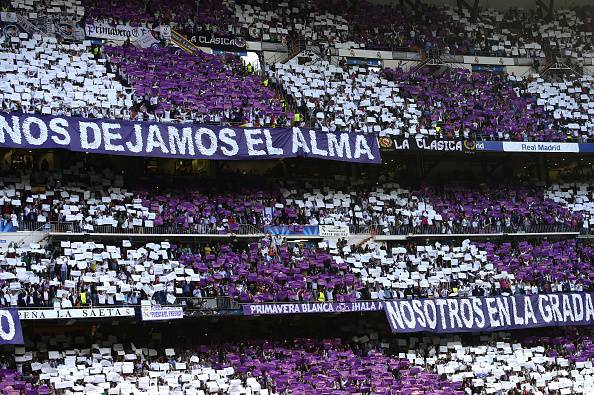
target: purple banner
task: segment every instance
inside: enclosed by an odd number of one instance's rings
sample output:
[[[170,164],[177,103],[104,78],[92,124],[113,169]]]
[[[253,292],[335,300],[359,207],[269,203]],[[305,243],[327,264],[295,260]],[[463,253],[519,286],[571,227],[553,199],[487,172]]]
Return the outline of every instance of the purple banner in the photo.
[[[470,298],[417,299],[388,301],[384,302],[384,309],[393,333],[422,332],[444,333],[451,332],[474,332],[519,329],[553,326],[594,325],[594,293],[573,293],[559,294],[524,295]]]
[[[342,303],[338,302],[300,303],[286,303],[264,304],[249,304],[243,306],[243,315],[264,315],[287,314],[329,313],[359,312],[378,311],[383,309],[383,302],[375,301],[369,301],[365,302],[346,302]]]
[[[24,344],[21,324],[20,321],[17,309],[0,309],[0,345],[11,344],[15,344],[17,345]]]
[[[117,155],[196,159],[247,160],[302,157],[365,163],[381,163],[377,138],[371,134],[340,132],[325,132],[296,128],[269,129],[265,128],[239,128],[186,124],[177,124],[45,116],[11,113],[0,113],[0,147],[31,149],[40,148],[60,148],[78,152],[87,152]]]

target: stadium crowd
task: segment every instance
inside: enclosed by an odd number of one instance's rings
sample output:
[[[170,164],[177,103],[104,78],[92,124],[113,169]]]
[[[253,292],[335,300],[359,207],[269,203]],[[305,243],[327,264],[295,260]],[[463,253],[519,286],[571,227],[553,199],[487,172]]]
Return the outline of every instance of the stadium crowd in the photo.
[[[172,342],[160,333],[155,333],[147,340],[97,333],[90,339],[65,335],[39,337],[37,341],[15,349],[15,354],[4,357],[0,385],[4,391],[25,391],[29,394],[45,394],[62,391],[125,393],[197,393],[252,394],[320,393],[347,394],[355,392],[363,394],[400,394],[404,393],[450,395],[493,393],[520,394],[539,393],[587,394],[594,389],[592,327],[555,329],[546,333],[513,333],[499,332],[493,334],[389,337],[373,331],[347,338],[276,340],[247,340],[231,342],[213,342],[202,345],[181,341]]]
[[[71,167],[58,171],[49,171],[40,163],[41,169],[25,170],[4,169],[6,176],[1,177],[2,226],[19,228],[27,225],[36,229],[48,223],[70,224],[87,233],[100,230],[127,232],[158,227],[165,233],[237,233],[241,225],[257,227],[273,226],[289,226],[297,230],[306,225],[333,225],[354,227],[357,232],[369,233],[372,229],[383,234],[415,233],[429,228],[434,233],[488,233],[526,231],[547,227],[552,230],[590,231],[590,204],[575,205],[573,201],[588,202],[590,197],[581,195],[588,190],[557,192],[565,184],[553,184],[547,188],[540,184],[495,183],[478,185],[464,184],[426,184],[408,188],[389,181],[383,176],[375,183],[359,181],[349,182],[339,179],[324,181],[304,180],[269,182],[251,178],[197,181],[184,184],[128,181],[107,169],[98,172],[92,167],[79,162]]]
[[[192,1],[150,3],[132,2],[115,10],[108,1],[87,0],[82,3],[88,19],[122,23],[141,24],[150,27],[156,24],[167,23],[189,36],[202,32],[215,32],[219,34],[243,36],[247,39],[287,43],[298,36],[310,45],[340,48],[362,48],[378,50],[428,50],[436,49],[455,54],[544,58],[549,51],[577,58],[590,58],[594,56],[592,29],[593,7],[580,7],[554,10],[550,20],[545,10],[511,8],[507,10],[481,9],[473,19],[470,10],[443,6],[438,7],[418,2],[413,5],[380,5],[365,1],[337,7],[335,2],[317,1],[268,3],[256,0],[244,1],[232,1],[212,0],[202,3],[197,8]],[[13,5],[18,9],[25,1],[14,0]]]
[[[324,241],[316,245],[288,243],[280,237],[268,236],[256,242],[212,242],[196,246],[181,246],[167,242],[134,245],[126,239],[122,243],[76,242],[63,241],[47,244],[9,245],[0,257],[0,306],[51,307],[139,305],[142,300],[151,300],[159,304],[181,304],[192,298],[228,297],[243,303],[290,302],[353,302],[359,300],[387,300],[391,299],[484,296],[592,291],[594,287],[594,253],[590,244],[573,240],[529,242],[436,242],[432,244],[415,243],[389,248],[383,243],[369,242],[363,245],[348,245],[345,239]]]
[[[592,77],[547,83],[541,77],[525,78],[495,74],[472,73],[452,68],[438,78],[426,68],[409,72],[398,69],[379,72],[361,67],[334,66],[322,60],[306,67],[293,63],[275,65],[272,81],[281,89],[281,95],[262,83],[261,78],[249,73],[237,59],[201,53],[190,55],[164,48],[105,47],[105,58],[96,59],[90,52],[90,43],[61,45],[54,38],[37,35],[31,38],[15,37],[3,45],[0,67],[4,72],[0,80],[3,92],[0,98],[2,111],[103,118],[271,127],[309,126],[326,130],[363,131],[381,136],[528,141],[589,141],[594,119],[594,104],[592,98]],[[25,68],[20,66],[25,59],[30,60]],[[32,86],[41,86],[41,90],[31,91]]]

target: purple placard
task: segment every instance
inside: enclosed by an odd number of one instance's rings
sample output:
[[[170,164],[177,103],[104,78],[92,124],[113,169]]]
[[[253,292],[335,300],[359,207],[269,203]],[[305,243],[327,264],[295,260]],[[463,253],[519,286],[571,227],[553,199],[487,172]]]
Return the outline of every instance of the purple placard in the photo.
[[[0,147],[31,149],[40,148],[59,148],[73,151],[132,156],[199,159],[234,160],[247,160],[304,157],[364,163],[382,163],[377,138],[372,134],[341,132],[326,132],[296,128],[237,128],[216,126],[96,119],[31,115],[19,113],[0,113]]]
[[[553,326],[594,325],[594,293],[557,293],[554,294],[501,296],[495,297],[420,299],[397,300],[384,302],[384,310],[393,333],[424,332],[444,333],[453,332],[479,332]]]
[[[262,304],[249,304],[243,305],[243,315],[266,315],[289,314],[333,313],[358,312],[378,311],[383,309],[383,302],[375,301],[363,301],[359,302],[329,302],[307,303],[284,303]]]
[[[20,321],[17,309],[0,309],[0,345],[11,344],[15,344],[17,345],[24,344],[21,324]]]

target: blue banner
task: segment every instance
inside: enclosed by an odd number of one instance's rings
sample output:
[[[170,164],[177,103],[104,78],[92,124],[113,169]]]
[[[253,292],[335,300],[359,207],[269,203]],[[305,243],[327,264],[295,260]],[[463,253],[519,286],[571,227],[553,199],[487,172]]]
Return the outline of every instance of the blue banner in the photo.
[[[25,149],[48,148],[66,149],[71,151],[133,156],[195,159],[244,160],[288,158],[301,157],[365,163],[382,163],[376,136],[372,134],[341,132],[327,132],[296,128],[238,128],[215,126],[95,119],[30,115],[17,113],[0,113],[0,146]]]
[[[279,226],[264,226],[264,232],[268,234],[276,235],[291,236],[315,236],[319,235],[319,227],[311,225],[302,225],[292,226],[283,225]]]
[[[594,325],[594,308],[593,301],[594,293],[570,293],[566,294],[517,295],[513,296],[458,298],[420,299],[385,301],[384,309],[393,333],[422,332],[446,333],[451,332],[479,332],[553,326]]]
[[[348,313],[363,312],[380,311],[384,308],[382,302],[378,301],[363,301],[359,302],[331,302],[309,303],[305,302],[301,303],[282,303],[260,304],[247,304],[243,306],[243,315],[273,315],[326,313]]]
[[[581,143],[583,144],[579,144],[579,151],[582,153],[593,153],[594,151],[594,143]]]
[[[19,345],[24,344],[21,324],[20,321],[17,309],[0,309],[0,345],[11,344]]]

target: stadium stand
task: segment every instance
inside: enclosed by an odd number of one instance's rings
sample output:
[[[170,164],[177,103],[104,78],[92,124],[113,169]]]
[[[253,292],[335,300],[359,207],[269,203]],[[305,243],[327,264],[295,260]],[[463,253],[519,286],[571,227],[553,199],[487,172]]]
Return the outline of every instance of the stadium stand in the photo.
[[[34,20],[44,18],[57,18],[64,17],[68,18],[79,19],[83,17],[85,12],[85,8],[81,0],[60,1],[56,0],[10,0],[9,3],[11,9],[19,12],[29,19]]]
[[[207,392],[212,393],[282,393],[288,390],[306,393],[314,391],[331,391],[342,394],[358,391],[365,393],[389,393],[391,386],[398,386],[404,390],[413,391],[421,386],[415,378],[422,378],[424,384],[436,394],[449,393],[459,385],[440,378],[435,373],[423,372],[395,358],[383,355],[378,351],[361,352],[339,339],[297,339],[291,342],[271,342],[255,341],[245,344],[218,344],[212,347],[201,346],[194,350],[158,349],[138,349],[132,344],[117,343],[117,339],[113,337],[99,342],[88,348],[67,349],[63,351],[32,352],[33,361],[30,365],[36,376],[48,362],[46,353],[56,365],[57,376],[45,373],[41,382],[49,384],[52,377],[59,377],[62,387],[90,391],[112,390],[130,392],[158,387],[159,391],[193,393]],[[95,377],[93,365],[104,366],[109,373],[104,376],[102,382],[91,380],[83,383],[82,376]],[[15,378],[7,374],[6,382],[12,382]],[[74,368],[68,368],[70,361],[77,362]],[[398,378],[394,376],[393,371],[398,371]],[[24,349],[23,354],[32,353]],[[374,377],[368,375],[373,370]]]
[[[40,337],[38,342],[16,349],[14,369],[4,369],[2,384],[6,390],[32,388],[42,394],[49,393],[50,388],[89,392],[101,391],[130,393],[150,390],[168,392],[201,393],[246,393],[273,394],[288,391],[346,394],[356,391],[361,393],[390,394],[395,387],[402,393],[458,394],[503,391],[514,393],[563,390],[569,393],[589,393],[593,384],[591,361],[594,352],[591,330],[560,329],[544,334],[514,334],[503,332],[487,335],[408,336],[396,339],[384,338],[375,332],[349,338],[306,339],[300,338],[289,341],[272,341],[252,340],[229,343],[222,342],[185,348],[182,342],[172,344],[159,332],[150,343],[123,342],[120,336],[98,334],[94,340],[60,334],[52,339],[48,336]],[[16,367],[28,375],[19,374]]]
[[[284,95],[280,96],[272,89],[264,86],[258,76],[249,74],[237,59],[200,53],[191,55],[168,49],[106,47],[105,58],[92,56],[90,43],[61,45],[53,38],[21,35],[5,42],[0,66],[5,72],[0,82],[4,87],[2,108],[6,111],[105,118],[167,121],[278,127],[297,125],[333,130],[361,131],[398,137],[428,137],[517,141],[590,141],[594,104],[591,100],[592,78],[588,76],[556,82],[547,82],[537,74],[528,78],[502,74],[470,73],[461,69],[451,69],[439,75],[427,68],[406,72],[400,69],[378,72],[362,67],[337,66],[321,60],[312,65],[277,64],[271,76]],[[297,122],[284,97],[305,117]],[[44,89],[32,94],[28,88],[39,82]],[[36,60],[23,67],[19,63],[25,59]],[[68,61],[73,55],[78,61]]]
[[[520,90],[522,96],[529,98],[535,98],[538,106],[543,109],[547,115],[546,125],[548,130],[559,131],[557,136],[550,132],[543,136],[547,140],[564,140],[563,133],[567,134],[565,138],[580,141],[586,141],[592,138],[591,133],[594,123],[594,102],[590,99],[594,93],[592,76],[585,75],[580,78],[567,78],[560,81],[548,82],[536,75],[529,81],[519,78],[509,77],[520,83]]]
[[[583,331],[569,330],[538,336],[528,334],[518,338],[506,332],[499,332],[495,334],[475,336],[469,340],[458,337],[428,337],[397,340],[403,351],[399,355],[407,358],[413,364],[422,366],[427,364],[433,367],[438,374],[445,375],[450,381],[461,382],[466,391],[475,392],[485,391],[490,392],[503,391],[514,393],[545,390],[579,393],[590,391],[592,386],[591,360],[593,351],[591,327]]]
[[[594,225],[594,220],[592,217],[592,188],[589,182],[565,182],[550,186],[545,193],[545,196],[555,202],[562,204],[575,213],[579,213],[583,218],[582,224],[585,231],[589,233],[589,229]]]
[[[89,394],[386,395],[565,395],[594,393],[594,245],[593,166],[588,155],[594,151],[593,6],[556,9],[540,1],[536,9],[474,9],[462,0],[455,7],[408,1],[379,4],[364,1],[158,0],[0,0],[0,393],[14,395]],[[109,149],[112,141],[158,140],[184,128],[183,145],[202,147],[202,129],[210,133],[212,148],[222,129],[230,130],[247,151],[219,158],[196,153]],[[377,156],[366,161],[324,152],[350,150],[351,138],[358,144],[370,142]],[[413,141],[459,143],[458,150],[407,149],[396,145]],[[256,145],[273,149],[281,144],[293,154],[250,156]],[[150,40],[111,40],[110,35],[146,33]],[[78,37],[90,23],[105,25],[101,34]],[[72,141],[62,145],[48,137],[48,130]],[[233,38],[233,45],[221,44],[221,38]]]
[[[210,243],[194,249],[166,242],[134,245],[128,240],[118,243],[80,242],[61,241],[59,245],[32,243],[27,246],[9,246],[4,252],[0,277],[4,282],[0,304],[4,306],[34,307],[51,306],[62,307],[137,305],[144,299],[163,305],[180,303],[186,298],[229,297],[240,302],[353,302],[359,300],[384,300],[409,298],[470,297],[592,291],[593,285],[592,245],[571,240],[548,242],[437,242],[427,246],[419,243],[389,248],[372,242],[364,246],[347,245],[345,240],[323,244],[318,248],[288,244],[277,237],[266,237],[257,242],[228,244]]]
[[[397,83],[402,91],[402,96],[413,101],[418,109],[418,125],[410,135],[437,135],[449,138],[476,138],[477,134],[487,139],[510,140],[539,140],[542,121],[538,114],[530,114],[527,109],[530,103],[528,99],[519,97],[503,75],[484,73],[471,73],[462,69],[450,69],[438,77],[425,68],[413,73],[406,73],[401,70],[390,70],[386,72],[389,79]]]

